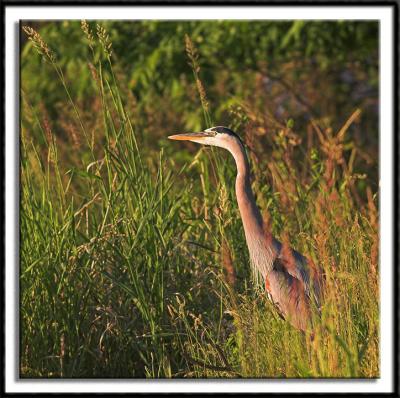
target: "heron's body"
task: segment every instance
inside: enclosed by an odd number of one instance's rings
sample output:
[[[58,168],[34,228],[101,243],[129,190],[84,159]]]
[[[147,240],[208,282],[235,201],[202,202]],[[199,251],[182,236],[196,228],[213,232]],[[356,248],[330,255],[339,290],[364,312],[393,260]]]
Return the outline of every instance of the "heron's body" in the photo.
[[[319,277],[311,271],[309,264],[306,258],[296,251],[289,248],[284,248],[282,244],[274,238],[264,223],[260,212],[255,201],[250,182],[250,172],[249,165],[244,147],[240,139],[236,134],[226,127],[219,126],[211,128],[199,133],[180,134],[169,137],[171,139],[188,140],[207,145],[219,146],[228,150],[234,158],[237,166],[237,174],[235,187],[237,200],[245,233],[246,240],[254,273],[262,278],[269,296],[278,309],[280,314],[287,319],[296,327],[302,330],[307,329],[311,322],[311,309],[313,302],[318,306],[319,287]]]

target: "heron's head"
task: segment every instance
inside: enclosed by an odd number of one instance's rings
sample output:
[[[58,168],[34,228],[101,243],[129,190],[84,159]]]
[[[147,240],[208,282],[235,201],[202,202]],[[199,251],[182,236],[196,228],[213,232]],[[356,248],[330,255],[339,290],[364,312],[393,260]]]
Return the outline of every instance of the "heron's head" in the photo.
[[[242,142],[239,136],[227,127],[221,126],[215,126],[217,127],[212,127],[200,132],[186,133],[178,134],[167,137],[173,140],[183,140],[190,141],[201,144],[206,145],[221,147],[230,150],[234,146],[241,145],[243,146]]]

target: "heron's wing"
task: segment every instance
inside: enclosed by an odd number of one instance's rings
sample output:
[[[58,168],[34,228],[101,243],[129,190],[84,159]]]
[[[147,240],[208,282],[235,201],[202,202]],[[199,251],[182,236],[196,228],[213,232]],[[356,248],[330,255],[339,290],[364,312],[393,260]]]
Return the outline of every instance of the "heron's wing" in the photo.
[[[310,315],[309,300],[307,297],[306,290],[303,282],[294,276],[288,273],[281,260],[277,258],[274,263],[274,268],[265,276],[268,283],[267,287],[273,302],[277,308],[279,314],[286,318],[296,327],[300,329],[305,330],[310,320]]]
[[[275,266],[279,266],[284,268],[289,274],[296,278],[303,283],[306,289],[308,289],[310,284],[310,278],[308,266],[307,261],[301,254],[293,250],[288,254],[281,250],[276,258],[276,262]]]
[[[296,251],[290,248],[290,253],[281,249],[273,265],[274,269],[282,269],[290,275],[300,281],[303,286],[306,295],[310,298],[314,299],[319,308],[320,284],[320,277],[317,271],[310,272],[310,266],[306,258]]]
[[[272,237],[272,244],[275,250],[276,256],[275,261],[279,263],[289,274],[301,281],[304,285],[307,290],[310,285],[310,280],[307,259],[295,250],[284,246],[280,241]]]

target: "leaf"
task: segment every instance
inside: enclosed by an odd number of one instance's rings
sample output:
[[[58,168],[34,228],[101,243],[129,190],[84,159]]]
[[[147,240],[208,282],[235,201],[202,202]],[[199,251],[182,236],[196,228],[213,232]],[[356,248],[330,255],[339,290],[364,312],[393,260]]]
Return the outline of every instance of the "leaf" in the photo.
[[[292,26],[288,32],[284,37],[281,43],[280,49],[281,48],[282,49],[286,47],[293,38],[295,41],[299,40],[301,31],[304,25],[305,25],[305,21],[299,20],[301,21],[297,21],[293,22]]]
[[[64,174],[70,174],[74,175],[75,174],[83,178],[97,179],[101,181],[102,180],[101,177],[90,172],[85,171],[74,168],[73,168],[69,170]]]

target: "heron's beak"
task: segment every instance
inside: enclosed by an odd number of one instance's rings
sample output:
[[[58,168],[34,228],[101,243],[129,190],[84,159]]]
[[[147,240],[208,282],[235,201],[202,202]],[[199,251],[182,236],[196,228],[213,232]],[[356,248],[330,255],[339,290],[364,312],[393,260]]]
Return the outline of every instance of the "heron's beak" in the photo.
[[[203,131],[204,132],[186,133],[179,134],[168,136],[169,139],[176,140],[189,140],[189,141],[201,139],[203,138],[214,137],[214,135],[213,134],[209,132]]]

